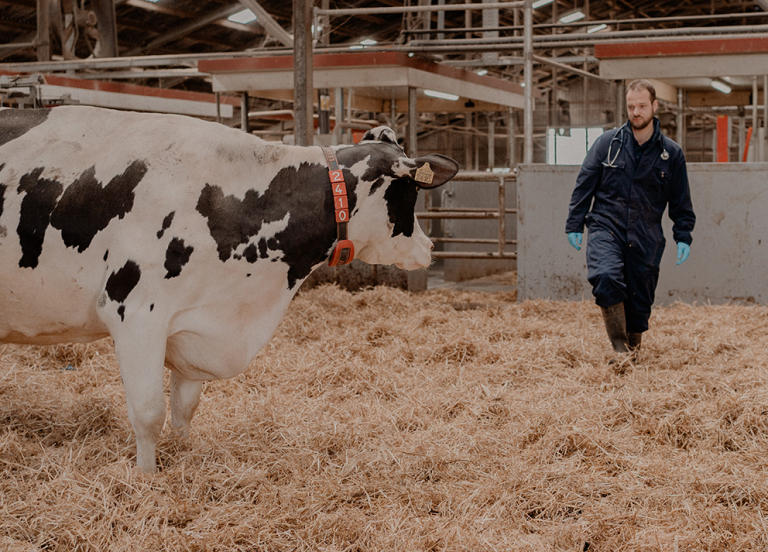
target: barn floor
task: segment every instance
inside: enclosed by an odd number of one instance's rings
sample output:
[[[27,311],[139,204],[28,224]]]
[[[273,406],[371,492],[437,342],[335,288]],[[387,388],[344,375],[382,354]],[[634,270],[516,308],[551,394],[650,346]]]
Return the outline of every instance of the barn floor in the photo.
[[[507,293],[512,292],[516,289],[516,271],[499,273],[480,278],[458,282],[449,281],[445,280],[443,271],[439,269],[430,270],[428,274],[427,285],[427,290],[448,290],[471,291],[494,293],[499,292],[503,292]]]
[[[50,347],[0,346],[0,550],[77,552],[132,551],[423,551],[642,552],[763,551],[768,549],[768,307],[677,305],[656,309],[637,364],[620,357],[613,365],[598,310],[591,302],[516,301],[515,291],[490,293],[441,288],[416,295],[386,287],[351,293],[330,285],[300,293],[273,339],[243,375],[206,385],[189,442],[178,442],[166,429],[159,445],[160,472],[150,477],[134,469],[134,444],[111,342]]]

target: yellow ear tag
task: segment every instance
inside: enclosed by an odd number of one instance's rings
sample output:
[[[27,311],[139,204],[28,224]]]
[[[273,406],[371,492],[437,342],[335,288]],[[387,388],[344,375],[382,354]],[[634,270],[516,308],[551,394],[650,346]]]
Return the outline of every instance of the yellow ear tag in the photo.
[[[429,163],[426,163],[416,171],[415,178],[416,182],[421,182],[427,184],[431,184],[433,180],[434,172],[430,168]]]

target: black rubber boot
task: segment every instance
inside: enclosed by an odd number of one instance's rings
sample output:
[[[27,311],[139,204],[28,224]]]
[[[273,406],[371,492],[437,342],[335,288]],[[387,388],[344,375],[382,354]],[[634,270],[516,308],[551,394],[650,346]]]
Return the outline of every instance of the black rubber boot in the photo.
[[[623,303],[618,303],[606,308],[601,308],[602,313],[607,333],[613,347],[614,351],[622,353],[629,352],[628,339],[626,328],[626,324],[625,311]]]
[[[632,332],[628,332],[628,346],[634,351],[638,351],[641,346],[642,337],[642,333]]]

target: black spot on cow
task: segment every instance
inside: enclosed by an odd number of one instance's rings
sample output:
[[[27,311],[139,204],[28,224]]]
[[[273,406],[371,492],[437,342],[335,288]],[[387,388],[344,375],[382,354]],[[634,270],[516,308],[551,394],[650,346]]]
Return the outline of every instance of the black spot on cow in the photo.
[[[165,231],[171,226],[175,213],[175,211],[171,211],[163,220],[161,230],[157,232],[158,239],[161,239]]]
[[[193,250],[192,246],[186,247],[183,239],[174,237],[169,244],[166,253],[166,258],[164,266],[167,271],[164,279],[169,279],[179,276],[184,265],[188,263]]]
[[[149,310],[151,311],[149,312],[152,312],[154,308],[154,304],[153,302],[150,306]]]
[[[396,145],[389,143],[377,143],[373,144],[360,144],[351,148],[345,148],[337,151],[338,160],[346,166],[351,166],[365,159],[367,165],[366,169],[360,179],[367,182],[372,182],[369,194],[375,193],[377,189],[383,185],[387,176],[392,178],[396,176],[393,171],[393,161],[400,157],[404,157],[402,150]]]
[[[104,255],[103,258],[104,261],[107,261],[109,253],[109,252],[110,251],[106,250]]]
[[[7,188],[7,185],[5,184],[0,183],[0,217],[2,217],[3,212],[4,208],[5,192]],[[0,164],[0,172],[4,168],[5,164],[3,163],[4,164]]]
[[[257,247],[252,243],[243,251],[243,257],[250,263],[255,263],[259,257]]]
[[[0,146],[5,144],[22,136],[35,127],[45,122],[50,113],[50,109],[6,109],[0,111]]]
[[[267,249],[283,252],[281,258],[272,258],[273,262],[281,260],[289,265],[288,285],[291,289],[311,272],[312,267],[325,259],[336,237],[336,226],[333,214],[333,197],[325,165],[302,163],[299,168],[287,167],[278,172],[264,194],[249,189],[241,199],[232,195],[226,196],[220,187],[206,183],[198,199],[197,211],[206,218],[210,233],[216,244],[220,260],[224,262],[232,258],[236,248],[247,243],[259,233],[264,224],[282,220],[289,214],[287,227],[266,241]],[[350,211],[354,210],[356,203],[356,178],[345,170]],[[259,244],[259,254],[265,250]],[[255,259],[254,255],[249,251],[250,258]]]
[[[51,216],[51,225],[61,231],[63,241],[67,247],[77,247],[79,252],[86,251],[96,234],[107,227],[111,220],[117,217],[121,219],[133,208],[134,190],[148,171],[148,165],[142,160],[134,160],[123,173],[112,178],[105,187],[95,178],[95,167],[89,168],[67,188]]]
[[[261,258],[267,258],[268,256],[268,249],[266,241],[263,237],[262,239],[259,240],[258,247],[259,254]]]
[[[34,268],[38,265],[39,257],[41,253],[46,231],[51,219],[51,214],[56,205],[56,201],[63,191],[63,185],[54,179],[45,179],[40,177],[45,168],[39,167],[21,177],[17,193],[26,193],[21,205],[19,223],[17,227],[22,253],[19,266],[23,268]]]
[[[112,272],[107,281],[106,288],[106,292],[111,300],[122,304],[130,293],[138,283],[141,275],[141,271],[137,263],[129,259],[123,267],[116,272]]]
[[[125,307],[125,305],[120,305],[117,310],[117,313],[120,315],[121,321],[124,321]]]
[[[413,180],[409,178],[397,178],[391,182],[384,194],[387,206],[388,215],[390,222],[394,224],[392,235],[393,237],[401,234],[407,237],[413,236],[415,220],[414,212],[418,194],[418,190]]]

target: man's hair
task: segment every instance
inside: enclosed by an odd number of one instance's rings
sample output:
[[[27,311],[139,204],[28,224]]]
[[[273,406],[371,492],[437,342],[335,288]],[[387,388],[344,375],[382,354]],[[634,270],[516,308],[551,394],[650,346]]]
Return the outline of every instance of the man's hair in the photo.
[[[646,90],[649,92],[651,99],[652,104],[656,99],[656,91],[654,86],[649,80],[645,79],[637,79],[632,81],[627,85],[626,92],[632,91],[633,90],[637,91]]]

